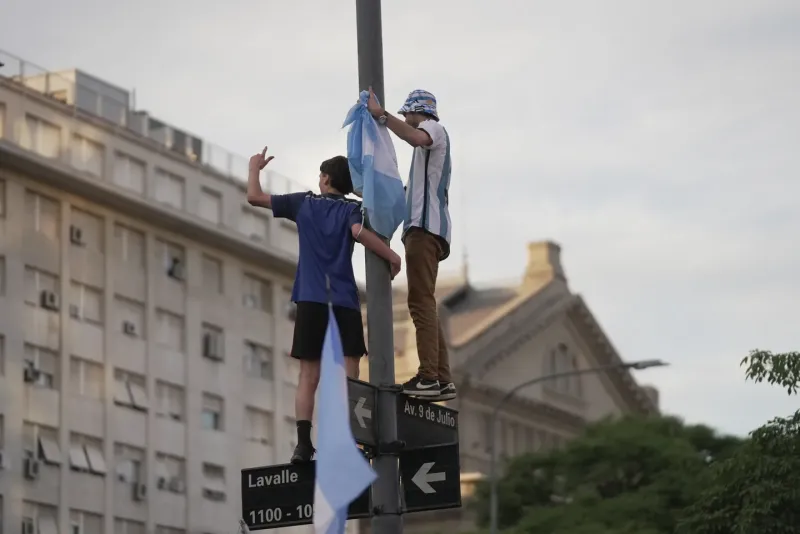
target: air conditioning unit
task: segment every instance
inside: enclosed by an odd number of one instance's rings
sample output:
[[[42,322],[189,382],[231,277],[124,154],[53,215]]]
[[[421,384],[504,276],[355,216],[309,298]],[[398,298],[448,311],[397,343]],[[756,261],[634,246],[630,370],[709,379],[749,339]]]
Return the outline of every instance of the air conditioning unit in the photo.
[[[147,486],[142,483],[133,483],[133,500],[138,501],[144,501],[146,497],[147,493]]]
[[[130,321],[123,321],[122,328],[124,334],[133,337],[137,337],[137,331],[136,324]]]
[[[168,485],[168,479],[165,477],[161,476],[157,478],[157,487],[159,490],[163,490],[167,489]]]
[[[167,272],[168,276],[176,280],[180,281],[184,281],[184,268],[179,258],[173,257],[171,260],[170,266]]]
[[[25,478],[32,480],[38,478],[40,468],[40,464],[38,460],[29,457],[24,459],[23,469]]]
[[[38,381],[41,375],[40,370],[31,364],[28,364],[24,369],[24,381],[27,383],[34,383]]]
[[[82,230],[80,227],[71,224],[70,229],[70,239],[71,243],[79,246],[83,246],[84,244]]]
[[[212,360],[221,361],[223,358],[223,337],[217,333],[209,333],[204,334],[203,343],[203,356]]]
[[[208,489],[204,489],[203,492],[205,498],[209,500],[220,502],[225,500],[226,496],[224,492],[216,490]]]
[[[23,518],[22,523],[22,534],[35,534],[35,526],[33,518]]]
[[[182,480],[178,478],[172,478],[169,482],[169,490],[175,493],[182,494],[185,490],[185,486]]]
[[[40,306],[45,309],[56,311],[59,309],[59,296],[55,292],[47,290],[43,290],[40,295]]]

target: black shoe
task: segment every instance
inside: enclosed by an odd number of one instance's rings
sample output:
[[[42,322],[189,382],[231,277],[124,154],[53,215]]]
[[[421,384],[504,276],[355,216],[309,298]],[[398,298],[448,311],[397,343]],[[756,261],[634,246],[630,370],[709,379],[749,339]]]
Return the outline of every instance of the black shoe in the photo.
[[[456,389],[454,383],[450,382],[440,382],[440,392],[435,400],[438,401],[451,400],[456,398],[457,394]]]
[[[291,464],[306,463],[311,461],[316,451],[312,446],[301,443],[295,447],[291,460]]]
[[[428,380],[417,375],[402,385],[404,394],[423,397],[429,397],[438,396],[440,393],[440,386],[438,380]]]

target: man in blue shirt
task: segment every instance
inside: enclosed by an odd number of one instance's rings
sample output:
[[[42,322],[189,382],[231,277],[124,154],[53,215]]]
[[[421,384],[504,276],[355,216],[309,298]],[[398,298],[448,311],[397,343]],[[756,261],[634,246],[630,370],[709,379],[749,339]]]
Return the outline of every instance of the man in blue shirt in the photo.
[[[297,225],[299,240],[299,260],[291,298],[297,305],[291,356],[301,361],[300,374],[295,401],[298,442],[291,460],[295,463],[311,461],[315,451],[311,439],[311,428],[316,390],[319,382],[321,355],[329,317],[328,304],[332,304],[341,336],[348,377],[357,378],[360,358],[366,354],[360,303],[352,265],[353,244],[358,241],[390,263],[392,279],[400,272],[401,258],[375,234],[362,226],[363,220],[360,202],[346,198],[353,188],[347,159],[340,155],[321,163],[319,179],[320,195],[311,192],[280,195],[264,194],[259,181],[259,173],[274,157],[266,157],[266,149],[250,158],[247,199],[251,205],[272,209],[274,216],[294,221]]]

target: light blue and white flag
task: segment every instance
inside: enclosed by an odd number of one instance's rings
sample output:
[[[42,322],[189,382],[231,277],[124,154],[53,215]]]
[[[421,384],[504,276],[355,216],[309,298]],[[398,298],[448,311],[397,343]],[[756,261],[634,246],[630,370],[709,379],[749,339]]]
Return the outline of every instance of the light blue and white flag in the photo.
[[[313,521],[315,534],[344,534],[349,504],[364,492],[376,478],[376,474],[357,446],[350,428],[347,380],[343,350],[338,325],[329,303],[329,320],[323,347],[319,388],[318,441]]]
[[[362,198],[372,229],[379,234],[390,239],[405,218],[405,192],[398,168],[395,150],[387,128],[378,124],[367,109],[369,91],[361,91],[358,102],[350,109],[342,127],[351,126],[347,138],[347,155],[354,189]]]

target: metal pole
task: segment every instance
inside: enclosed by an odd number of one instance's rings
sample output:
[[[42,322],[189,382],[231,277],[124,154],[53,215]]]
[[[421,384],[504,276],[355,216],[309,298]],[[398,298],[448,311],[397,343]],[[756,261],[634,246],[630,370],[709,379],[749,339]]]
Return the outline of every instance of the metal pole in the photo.
[[[649,360],[640,362],[624,363],[563,372],[540,376],[520,384],[508,391],[494,407],[490,420],[490,502],[490,534],[498,534],[498,503],[497,486],[495,434],[496,422],[500,410],[504,405],[515,393],[524,388],[538,383],[558,378],[578,375],[598,373],[614,369],[642,369],[667,365],[663,362],[655,360]]]
[[[390,385],[395,383],[391,278],[388,264],[373,253],[366,250],[367,319],[369,353],[369,379],[373,385]],[[366,90],[370,85],[381,104],[385,106],[384,91],[381,14],[381,0],[356,0],[359,85],[360,90]],[[372,517],[371,528],[372,534],[401,534],[403,530],[400,501],[398,457],[391,455],[379,455],[373,459],[373,466],[378,476],[372,487],[372,504],[377,513]],[[395,393],[379,390],[377,406],[377,427],[379,443],[394,443],[397,439]]]

